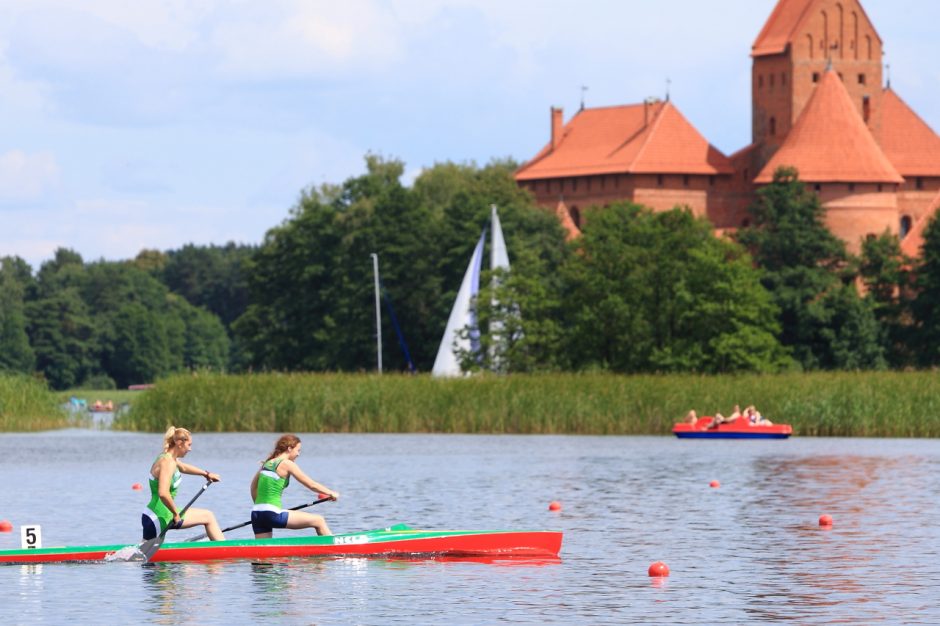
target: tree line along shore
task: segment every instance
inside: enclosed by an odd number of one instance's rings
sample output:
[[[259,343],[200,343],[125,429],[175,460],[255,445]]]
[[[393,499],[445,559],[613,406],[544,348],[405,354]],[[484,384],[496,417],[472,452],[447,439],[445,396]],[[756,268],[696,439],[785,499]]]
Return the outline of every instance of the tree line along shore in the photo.
[[[734,404],[754,404],[775,423],[790,423],[798,436],[940,437],[940,377],[933,371],[883,372],[825,372],[758,375],[622,375],[603,373],[479,376],[455,379],[435,379],[425,375],[378,374],[269,373],[233,375],[206,373],[175,375],[159,381],[153,389],[139,393],[127,410],[115,416],[112,429],[161,433],[169,423],[198,432],[331,432],[342,433],[397,432],[618,435],[666,435],[690,408],[702,415],[729,412]],[[0,376],[0,428],[4,431],[32,431],[88,425],[87,417],[63,410],[60,397],[33,378]]]

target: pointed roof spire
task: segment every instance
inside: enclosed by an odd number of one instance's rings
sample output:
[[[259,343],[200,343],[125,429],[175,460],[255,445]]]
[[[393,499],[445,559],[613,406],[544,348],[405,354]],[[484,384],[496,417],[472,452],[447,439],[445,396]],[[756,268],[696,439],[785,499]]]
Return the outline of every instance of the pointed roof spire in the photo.
[[[774,154],[755,179],[756,184],[772,182],[774,170],[782,166],[796,166],[801,180],[809,182],[856,182],[901,183],[903,179],[881,150],[856,108],[837,73],[831,69],[825,73],[780,149]]]

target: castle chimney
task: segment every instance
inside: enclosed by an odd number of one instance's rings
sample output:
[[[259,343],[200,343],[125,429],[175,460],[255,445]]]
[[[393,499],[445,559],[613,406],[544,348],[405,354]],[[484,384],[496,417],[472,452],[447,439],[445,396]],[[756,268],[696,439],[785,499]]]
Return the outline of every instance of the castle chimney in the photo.
[[[563,109],[561,108],[551,107],[551,146],[553,150],[558,146],[562,138],[563,124]]]

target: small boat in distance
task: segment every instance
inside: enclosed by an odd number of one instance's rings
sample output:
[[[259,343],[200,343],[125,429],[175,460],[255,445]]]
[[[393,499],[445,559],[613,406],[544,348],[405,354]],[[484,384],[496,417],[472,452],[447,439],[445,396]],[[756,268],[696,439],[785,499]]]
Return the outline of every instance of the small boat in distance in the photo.
[[[525,558],[558,559],[563,533],[554,531],[451,531],[417,530],[401,524],[382,529],[329,536],[292,536],[280,538],[164,543],[153,555],[151,561],[173,562],[248,559],[256,560],[332,556],[358,557],[435,558]],[[57,547],[0,551],[0,564],[88,562],[123,560],[117,553],[129,552],[131,545]]]
[[[708,439],[787,439],[792,433],[792,427],[788,424],[758,425],[752,425],[747,417],[743,416],[731,421],[712,427],[714,418],[710,416],[699,417],[695,424],[685,423],[676,423],[672,432],[679,438]]]

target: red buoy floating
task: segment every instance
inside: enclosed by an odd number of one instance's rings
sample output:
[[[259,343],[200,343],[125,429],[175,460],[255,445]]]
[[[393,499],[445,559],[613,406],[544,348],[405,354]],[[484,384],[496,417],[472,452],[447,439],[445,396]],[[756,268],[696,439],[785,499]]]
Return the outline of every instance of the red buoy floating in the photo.
[[[549,507],[548,507],[550,511],[557,511],[561,510],[561,503],[557,501],[554,501],[550,502]]]
[[[670,572],[668,567],[664,562],[658,561],[653,563],[649,566],[648,575],[651,577],[668,577]]]
[[[7,520],[0,520],[0,532],[12,532],[14,526]]]
[[[712,488],[716,488],[720,487],[720,482],[717,480],[712,480],[709,484],[710,487]]]
[[[819,519],[819,525],[822,527],[831,527],[833,524],[833,520],[831,516],[827,514],[822,514]]]
[[[142,485],[139,483],[134,483],[131,488],[133,489],[131,490],[142,490]]]

